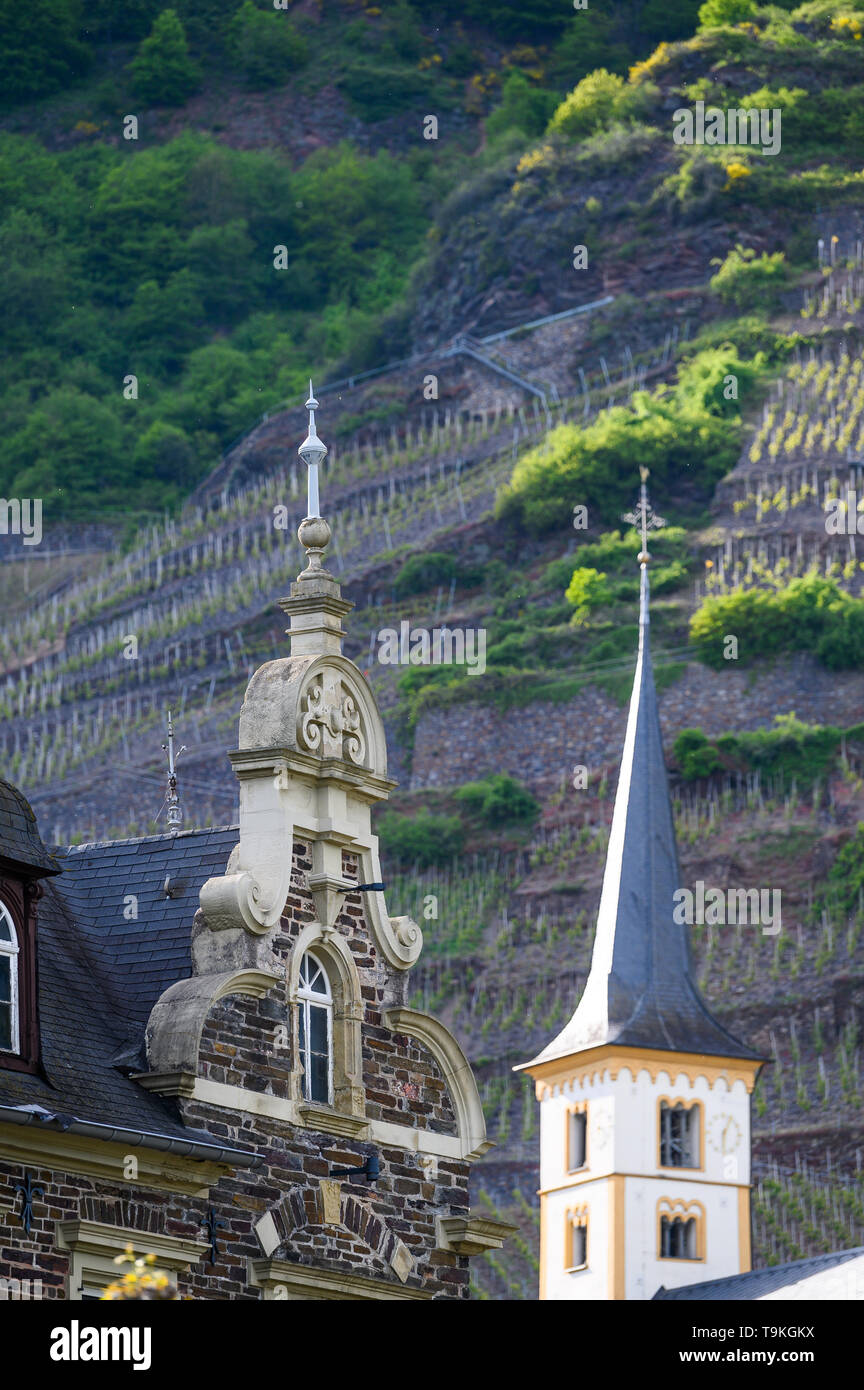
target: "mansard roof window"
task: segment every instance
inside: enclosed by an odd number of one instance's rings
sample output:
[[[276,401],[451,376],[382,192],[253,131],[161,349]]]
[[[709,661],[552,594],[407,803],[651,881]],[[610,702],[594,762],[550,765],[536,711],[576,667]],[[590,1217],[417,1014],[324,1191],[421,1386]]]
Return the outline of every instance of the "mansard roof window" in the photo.
[[[19,978],[19,950],[18,937],[13,920],[4,903],[0,902],[0,1052],[17,1054],[19,1050],[20,1025],[19,1012],[20,985]]]

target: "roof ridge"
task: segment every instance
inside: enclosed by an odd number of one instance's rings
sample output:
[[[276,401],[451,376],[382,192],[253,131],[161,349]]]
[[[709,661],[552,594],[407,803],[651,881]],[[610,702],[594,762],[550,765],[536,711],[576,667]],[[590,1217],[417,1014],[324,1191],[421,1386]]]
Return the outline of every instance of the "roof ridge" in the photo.
[[[90,849],[105,848],[159,841],[172,842],[207,834],[229,831],[239,832],[239,824],[226,824],[225,825],[189,828],[176,833],[164,832],[152,835],[134,836],[117,839],[87,841],[66,846],[59,845],[51,846],[52,851],[59,854],[68,855],[79,853]]]

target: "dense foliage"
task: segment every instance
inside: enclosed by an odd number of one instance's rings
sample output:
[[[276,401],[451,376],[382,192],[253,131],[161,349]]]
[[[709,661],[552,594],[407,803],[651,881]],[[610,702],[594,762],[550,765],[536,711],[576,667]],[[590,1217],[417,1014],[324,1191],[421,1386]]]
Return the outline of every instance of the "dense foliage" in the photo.
[[[603,521],[614,521],[632,493],[634,458],[652,471],[652,486],[660,498],[685,480],[704,496],[737,459],[741,437],[740,405],[750,396],[761,369],[761,359],[742,360],[733,347],[705,349],[680,366],[675,387],[637,393],[632,406],[617,406],[600,414],[585,426],[563,425],[552,431],[542,445],[525,453],[516,463],[510,484],[503,490],[498,503],[498,516],[520,522],[536,533],[565,523],[575,504],[585,506]],[[729,377],[735,380],[735,395],[730,394]]]
[[[492,774],[481,780],[464,784],[455,794],[457,800],[480,819],[483,824],[492,827],[508,824],[533,821],[539,813],[539,805],[532,793],[509,775],[503,774]]]
[[[0,327],[5,363],[0,393],[6,425],[0,448],[0,487],[5,495],[41,496],[53,514],[89,516],[94,506],[170,505],[214,465],[222,446],[271,405],[301,394],[311,361],[338,357],[399,293],[426,223],[423,194],[410,166],[386,153],[362,157],[346,146],[319,152],[294,173],[275,152],[237,152],[188,133],[169,143],[130,153],[127,148],[93,147],[52,155],[31,138],[0,136],[0,187],[4,217],[0,237],[5,273],[0,295]],[[285,269],[275,269],[274,250],[285,246]],[[126,382],[137,377],[137,400]]]
[[[719,670],[731,659],[746,666],[770,656],[799,651],[811,651],[823,665],[833,670],[864,668],[864,599],[853,598],[833,581],[814,571],[776,589],[763,588],[735,589],[728,593],[707,596],[690,620],[690,637],[702,661]]]
[[[863,132],[859,5],[836,0],[757,8],[748,0],[619,0],[573,13],[554,0],[527,7],[515,0],[399,0],[365,8],[351,0],[278,9],[266,0],[37,0],[0,0],[0,35],[7,61],[2,103],[13,113],[0,140],[0,228],[4,435],[0,447],[0,491],[43,497],[49,517],[173,507],[218,460],[220,452],[264,410],[301,393],[309,372],[343,362],[359,368],[410,352],[409,312],[425,283],[418,272],[462,216],[472,218],[492,187],[566,200],[576,165],[604,180],[649,162],[658,166],[653,192],[638,215],[654,230],[657,215],[689,221],[731,210],[822,207],[861,196],[860,145]],[[684,364],[676,387],[644,394],[581,428],[567,426],[520,460],[500,511],[538,531],[564,521],[576,501],[593,506],[602,522],[616,521],[635,454],[652,468],[659,501],[680,483],[703,498],[732,461],[740,442],[740,410],[759,368],[721,345],[698,368]],[[171,129],[196,125],[185,105],[286,87],[304,97],[339,90],[353,117],[400,129],[419,112],[434,111],[457,137],[439,147],[412,136],[396,158],[381,148],[387,140],[330,146],[299,165],[286,151],[235,149],[203,134],[150,138],[152,111],[176,112]],[[805,159],[806,168],[746,151],[733,161],[719,149],[670,149],[653,126],[667,126],[669,90],[679,99],[782,108],[784,151]],[[790,276],[789,257],[734,248],[714,276],[714,290],[735,309],[769,305]],[[494,232],[475,247],[487,283],[506,270],[510,246]],[[751,68],[754,90],[724,89],[721,74],[731,67]],[[120,133],[126,112],[138,112],[140,139],[126,141]],[[585,202],[586,216],[606,222],[605,194]],[[738,398],[717,395],[728,371],[738,376]]]
[[[678,734],[673,745],[674,760],[686,781],[704,778],[717,771],[758,771],[770,774],[782,773],[791,787],[793,780],[802,791],[827,773],[836,762],[842,745],[843,731],[835,727],[808,724],[790,713],[775,716],[774,724],[768,728],[724,734],[712,739],[699,729],[684,729]],[[846,731],[846,738],[861,738],[861,726]]]
[[[420,869],[449,862],[462,848],[464,833],[463,823],[459,815],[438,815],[421,809],[413,817],[390,811],[382,816],[377,826],[383,849],[387,855],[408,866],[416,865]]]

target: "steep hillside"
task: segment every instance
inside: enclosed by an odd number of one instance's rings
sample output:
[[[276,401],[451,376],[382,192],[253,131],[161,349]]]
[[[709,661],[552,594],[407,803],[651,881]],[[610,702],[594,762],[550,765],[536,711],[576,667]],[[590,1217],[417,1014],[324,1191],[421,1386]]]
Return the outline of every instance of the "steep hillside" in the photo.
[[[321,495],[334,535],[328,562],[354,603],[345,651],[367,671],[386,719],[392,770],[402,786],[379,821],[391,908],[422,921],[427,946],[413,988],[468,1046],[497,1148],[477,1167],[478,1201],[518,1222],[521,1236],[477,1274],[481,1297],[534,1296],[537,1108],[528,1083],[512,1074],[568,1018],[586,978],[635,650],[638,540],[631,521],[641,464],[665,526],[652,535],[652,640],[685,881],[782,893],[782,931],[697,927],[693,943],[703,990],[724,1023],[771,1057],[755,1094],[757,1258],[762,1263],[862,1241],[860,1036],[864,1021],[864,783],[864,531],[864,176],[860,168],[863,11],[836,0],[758,9],[747,0],[709,0],[695,38],[696,6],[622,5],[606,14],[515,4],[294,4],[288,12],[178,4],[170,22],[154,0],[121,7],[99,0],[82,28],[77,7],[34,4],[26,33],[9,5],[0,14],[21,52],[19,85],[2,119],[5,376],[0,482],[9,497],[43,497],[49,524],[41,547],[0,535],[5,578],[0,673],[4,772],[30,795],[45,835],[60,842],[141,834],[162,823],[164,713],[174,708],[186,825],[231,823],[236,789],[227,759],[248,674],[287,646],[277,602],[298,570],[305,481],[296,455],[309,373],[314,369],[328,454]],[[781,149],[674,144],[674,112],[697,103],[782,111]],[[483,634],[483,667],[383,662],[382,632],[401,626]],[[138,111],[139,140],[123,141],[123,116]],[[428,114],[438,113],[438,141],[422,136]]]

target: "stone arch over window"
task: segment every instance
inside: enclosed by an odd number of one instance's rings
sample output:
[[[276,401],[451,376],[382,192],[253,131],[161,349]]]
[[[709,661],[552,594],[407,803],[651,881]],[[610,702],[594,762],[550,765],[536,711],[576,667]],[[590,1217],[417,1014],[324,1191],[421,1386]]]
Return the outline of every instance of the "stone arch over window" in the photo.
[[[362,1029],[363,1005],[360,982],[352,954],[345,940],[337,933],[325,933],[319,923],[311,923],[303,930],[297,940],[290,961],[288,976],[288,996],[292,1011],[292,1032],[297,1062],[292,1079],[292,1098],[303,1104],[320,1105],[329,1103],[334,1110],[345,1115],[359,1117],[365,1116],[365,1094],[362,1078]],[[308,958],[317,963],[325,973],[330,996],[331,1040],[330,1059],[331,1081],[329,1102],[307,1095],[307,1078],[301,1060],[302,1017],[306,1010],[308,990],[304,981],[304,961]]]

